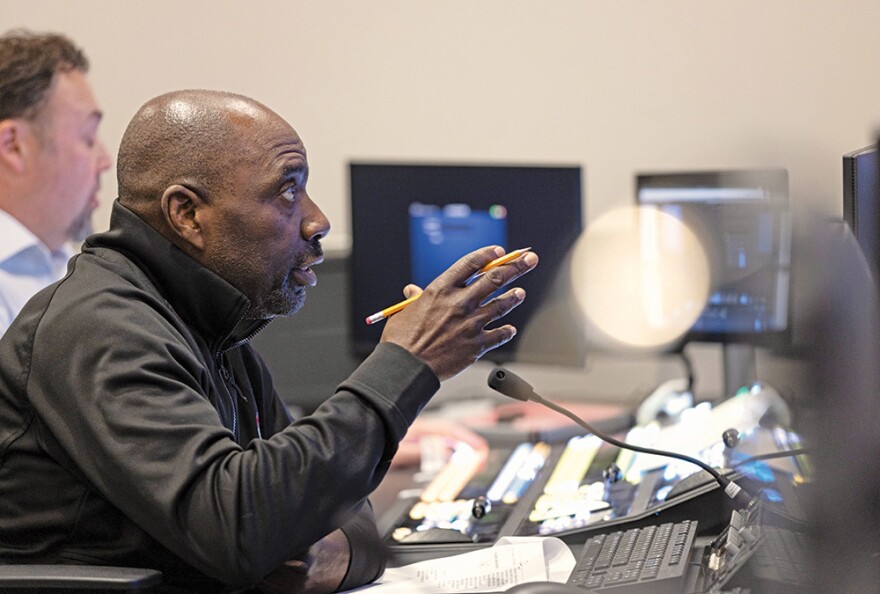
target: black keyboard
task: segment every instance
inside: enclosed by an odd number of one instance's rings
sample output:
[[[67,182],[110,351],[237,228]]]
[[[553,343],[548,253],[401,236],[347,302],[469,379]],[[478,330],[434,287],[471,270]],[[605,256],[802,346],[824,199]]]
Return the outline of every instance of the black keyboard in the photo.
[[[600,592],[609,591],[619,591],[623,593],[680,594],[685,588],[689,558],[697,527],[697,521],[682,521],[638,528],[592,537],[584,544],[581,555],[567,583]]]

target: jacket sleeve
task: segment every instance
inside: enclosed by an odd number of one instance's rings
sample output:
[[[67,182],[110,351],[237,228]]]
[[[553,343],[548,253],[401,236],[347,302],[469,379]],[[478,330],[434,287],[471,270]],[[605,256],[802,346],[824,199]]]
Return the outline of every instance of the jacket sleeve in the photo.
[[[343,591],[373,582],[381,576],[384,571],[387,556],[385,547],[378,533],[371,506],[368,501],[363,504],[356,516],[343,526],[342,530],[349,542],[351,557],[348,570],[338,590]]]
[[[383,477],[408,426],[440,385],[429,367],[400,346],[384,343],[312,415],[295,421],[271,437],[240,446],[220,420],[205,391],[211,380],[174,316],[160,300],[130,289],[92,291],[81,284],[103,285],[85,275],[79,287],[60,286],[34,334],[27,388],[32,407],[60,455],[68,456],[96,490],[141,529],[194,568],[229,585],[251,585],[334,529],[354,521],[349,531],[362,543],[357,512]],[[377,569],[374,560],[366,559],[363,576]],[[359,579],[360,545],[353,580]]]
[[[341,527],[350,547],[350,563],[338,591],[346,591],[372,582],[379,578],[384,571],[387,556],[385,546],[378,531],[371,503],[366,499],[353,518]],[[260,402],[260,410],[265,412],[265,421],[264,432],[267,437],[285,429],[292,419],[286,406],[275,390],[271,376],[261,357],[251,347],[243,350],[242,355],[244,366],[257,371],[258,379],[251,383]]]

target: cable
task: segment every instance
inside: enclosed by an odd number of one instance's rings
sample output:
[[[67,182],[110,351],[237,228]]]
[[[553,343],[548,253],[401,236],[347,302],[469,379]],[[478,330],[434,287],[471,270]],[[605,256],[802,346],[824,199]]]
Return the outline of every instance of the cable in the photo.
[[[785,450],[776,452],[772,452],[753,456],[740,461],[733,466],[733,469],[737,469],[747,464],[758,461],[778,458],[793,457],[810,453],[810,450],[806,448],[797,448],[799,449]]]

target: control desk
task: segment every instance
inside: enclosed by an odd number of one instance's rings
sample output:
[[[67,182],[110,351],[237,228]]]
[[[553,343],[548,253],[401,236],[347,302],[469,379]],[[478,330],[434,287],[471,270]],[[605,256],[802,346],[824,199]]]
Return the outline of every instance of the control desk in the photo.
[[[557,536],[576,551],[595,536],[666,523],[692,522],[697,539],[715,539],[728,530],[732,512],[742,513],[710,474],[687,462],[619,449],[580,429],[519,439],[491,440],[488,454],[479,454],[468,448],[457,449],[447,463],[428,480],[405,491],[380,518],[380,526],[391,553],[391,564],[401,565],[433,557],[446,556],[492,545],[500,536]],[[801,451],[800,436],[778,422],[777,401],[757,391],[745,391],[717,405],[701,404],[684,412],[674,425],[631,427],[614,435],[628,443],[683,453],[699,459],[732,478],[763,506],[766,513],[796,522],[805,515],[801,498],[810,481],[810,464],[805,454],[786,454]]]

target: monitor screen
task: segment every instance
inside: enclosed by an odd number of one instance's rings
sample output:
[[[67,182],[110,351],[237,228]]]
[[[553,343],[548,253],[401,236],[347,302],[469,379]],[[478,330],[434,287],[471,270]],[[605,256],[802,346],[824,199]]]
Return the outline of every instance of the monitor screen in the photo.
[[[877,145],[873,145],[847,154],[843,158],[843,210],[844,218],[852,230],[876,278],[880,269],[880,152]]]
[[[709,298],[701,314],[684,338],[684,342],[697,341],[784,346],[790,337],[791,218],[788,208],[788,179],[786,170],[770,169],[745,171],[718,171],[642,174],[637,176],[637,200],[639,204],[658,208],[681,219],[697,234],[708,256],[712,278]]]
[[[526,290],[527,300],[504,319],[518,328],[517,338],[483,357],[496,362],[520,361],[564,365],[584,365],[585,351],[583,331],[570,321],[573,310],[561,295],[559,275],[582,228],[582,197],[581,168],[577,166],[351,163],[350,168],[350,192],[352,221],[351,290],[351,335],[356,354],[367,355],[379,340],[383,324],[366,325],[364,318],[403,299],[402,288],[410,282],[424,287],[460,257],[475,249],[495,243],[508,251],[529,246],[541,257],[539,267],[515,283]],[[524,333],[540,326],[539,338],[525,340]]]

